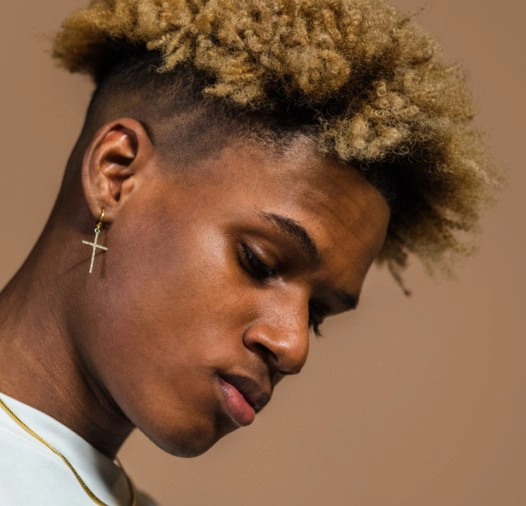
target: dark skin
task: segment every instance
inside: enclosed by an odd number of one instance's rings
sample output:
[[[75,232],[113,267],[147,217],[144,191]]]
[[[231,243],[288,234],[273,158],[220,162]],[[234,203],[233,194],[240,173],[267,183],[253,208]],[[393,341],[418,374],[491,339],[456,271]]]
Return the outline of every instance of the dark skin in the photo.
[[[112,458],[135,426],[163,449],[175,455],[194,456],[204,452],[222,436],[253,421],[253,415],[269,401],[276,384],[285,376],[300,372],[307,359],[311,327],[316,327],[328,316],[352,309],[358,299],[367,271],[383,245],[390,213],[383,196],[353,169],[317,152],[311,140],[300,136],[279,155],[253,141],[242,144],[232,141],[188,172],[179,170],[154,146],[140,123],[127,117],[105,124],[88,143],[76,175],[69,180],[66,196],[25,264],[0,296],[0,390],[53,416]],[[93,239],[93,229],[103,207],[106,223],[98,241],[110,249],[97,255],[93,274],[88,274],[91,249],[80,241]]]

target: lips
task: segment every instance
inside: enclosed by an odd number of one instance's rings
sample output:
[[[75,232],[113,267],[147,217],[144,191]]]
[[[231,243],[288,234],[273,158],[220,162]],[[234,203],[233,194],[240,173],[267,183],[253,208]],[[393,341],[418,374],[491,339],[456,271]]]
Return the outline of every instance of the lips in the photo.
[[[254,421],[256,413],[260,411],[270,400],[270,395],[263,392],[258,383],[248,377],[232,375],[222,375],[218,378],[223,393],[225,409],[235,423],[239,426],[245,426],[249,425]]]

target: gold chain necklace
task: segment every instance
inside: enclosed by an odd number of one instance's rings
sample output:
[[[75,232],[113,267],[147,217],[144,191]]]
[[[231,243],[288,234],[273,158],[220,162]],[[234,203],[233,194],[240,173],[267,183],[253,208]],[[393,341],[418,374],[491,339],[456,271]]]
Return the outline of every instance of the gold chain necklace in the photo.
[[[68,459],[54,447],[30,428],[6,405],[4,401],[0,398],[0,405],[13,420],[30,435],[39,441],[59,457],[60,457],[72,472],[83,489],[93,502],[99,506],[109,506],[98,498],[85,483]],[[131,480],[124,470],[118,459],[117,462],[123,473],[127,481],[131,499],[130,502],[130,506],[136,506],[136,499],[135,490]]]

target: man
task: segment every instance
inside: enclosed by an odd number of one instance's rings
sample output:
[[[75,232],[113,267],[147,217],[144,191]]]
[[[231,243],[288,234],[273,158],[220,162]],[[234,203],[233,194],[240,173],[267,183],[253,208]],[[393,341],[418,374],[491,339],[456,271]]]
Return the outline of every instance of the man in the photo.
[[[377,2],[237,1],[195,2],[99,1],[67,20],[55,43],[55,56],[70,70],[90,73],[97,85],[80,138],[72,153],[55,210],[28,261],[2,293],[0,303],[2,429],[4,436],[1,492],[14,504],[133,504],[134,489],[111,460],[135,426],[159,446],[174,455],[197,456],[230,431],[249,424],[270,399],[275,385],[286,375],[299,373],[307,358],[310,328],[317,333],[324,318],[356,307],[366,273],[375,259],[387,262],[398,281],[408,253],[415,253],[432,268],[449,252],[462,250],[454,231],[470,231],[477,223],[479,207],[487,195],[488,174],[477,136],[470,126],[473,112],[460,72],[442,63],[432,42],[394,9]]]

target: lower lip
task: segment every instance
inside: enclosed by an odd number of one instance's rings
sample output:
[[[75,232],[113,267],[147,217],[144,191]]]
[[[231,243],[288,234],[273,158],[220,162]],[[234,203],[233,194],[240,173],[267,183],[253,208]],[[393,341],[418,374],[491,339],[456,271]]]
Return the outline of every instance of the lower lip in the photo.
[[[224,402],[226,410],[234,422],[239,426],[249,426],[255,419],[256,414],[254,409],[246,400],[239,390],[232,385],[221,378],[218,378],[224,395],[225,402]]]

